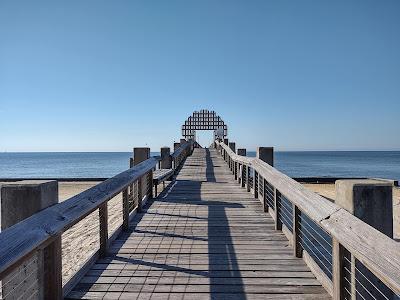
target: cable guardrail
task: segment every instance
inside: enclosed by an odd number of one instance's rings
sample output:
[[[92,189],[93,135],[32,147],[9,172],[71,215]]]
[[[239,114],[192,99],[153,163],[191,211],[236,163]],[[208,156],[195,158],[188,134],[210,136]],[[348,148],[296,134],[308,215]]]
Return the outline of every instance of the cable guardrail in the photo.
[[[253,190],[254,196],[261,199],[264,204],[264,210],[270,212],[275,221],[275,228],[279,230],[284,227],[289,231],[295,257],[302,257],[304,251],[314,261],[326,278],[327,289],[335,299],[400,299],[400,245],[396,242],[362,221],[339,206],[330,202],[317,194],[307,189],[299,183],[257,158],[244,157],[235,153],[223,142],[215,141],[216,147],[229,165],[242,170],[241,185],[249,191]],[[249,174],[253,174],[255,179]]]

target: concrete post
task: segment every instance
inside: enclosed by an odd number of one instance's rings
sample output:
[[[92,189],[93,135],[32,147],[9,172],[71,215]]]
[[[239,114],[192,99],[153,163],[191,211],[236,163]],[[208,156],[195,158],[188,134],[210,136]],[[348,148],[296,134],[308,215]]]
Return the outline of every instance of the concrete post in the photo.
[[[224,138],[224,140],[223,140],[225,145],[228,145],[229,143],[229,139],[228,138]]]
[[[246,151],[247,150],[243,148],[239,148],[238,150],[237,148],[237,154],[242,156],[246,156],[247,155]]]
[[[168,147],[163,147],[160,149],[161,157],[161,168],[164,169],[171,169],[172,167],[172,158],[170,154],[170,148]]]
[[[335,184],[336,192],[336,196],[335,203],[348,211],[361,220],[393,239],[393,208],[392,204],[393,200],[393,187],[392,183],[376,180],[365,179],[367,180],[337,180]],[[356,281],[367,287],[368,281],[372,282],[375,286],[391,299],[393,295],[391,291],[386,286],[379,282],[376,277],[372,276],[362,263],[358,261],[352,256],[351,260],[352,270],[358,269],[364,275],[356,275],[352,271],[352,290],[355,294]],[[374,297],[378,299],[382,296],[376,291],[372,291]],[[363,289],[358,290],[365,298],[369,297]]]
[[[256,156],[256,157],[272,166],[274,165],[274,148],[272,147],[257,147]]]
[[[137,181],[137,189],[138,193],[137,204],[137,211],[141,213],[142,203],[143,198],[146,194],[147,190],[147,180],[146,176],[143,176],[142,178]],[[134,154],[133,155],[134,165],[136,165],[150,158],[150,148],[144,147],[135,147],[133,150]],[[152,182],[151,184],[151,190],[152,188]]]
[[[187,142],[186,139],[182,139],[184,138],[180,139],[180,145],[182,145],[186,143]]]
[[[32,257],[26,260],[11,273],[3,279],[3,284],[1,288],[3,295],[9,295],[7,299],[22,297],[27,296],[26,291],[31,288],[35,280],[38,280],[39,298],[54,299],[62,299],[62,269],[61,250],[61,236],[59,236],[49,245]],[[0,185],[0,202],[1,207],[0,214],[0,231],[4,230],[48,207],[58,203],[58,185],[57,181],[26,180],[26,181],[13,182]],[[37,276],[31,276],[24,278],[23,276],[32,272],[32,263],[37,265]],[[18,285],[18,289],[14,288]]]
[[[178,142],[174,142],[174,151],[175,151],[180,147],[180,143]]]

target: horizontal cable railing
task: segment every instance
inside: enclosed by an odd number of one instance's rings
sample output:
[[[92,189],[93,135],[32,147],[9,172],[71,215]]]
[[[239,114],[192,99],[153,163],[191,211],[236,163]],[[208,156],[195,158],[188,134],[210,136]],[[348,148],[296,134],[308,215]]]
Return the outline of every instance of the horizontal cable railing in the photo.
[[[30,282],[31,277],[40,278],[39,274],[51,274],[39,282],[32,279],[32,284],[43,284],[36,288],[41,290],[40,298],[55,299],[62,299],[62,267],[61,242],[62,234],[89,216],[93,218],[93,213],[97,211],[98,223],[97,221],[99,246],[98,250],[85,264],[94,263],[95,259],[106,255],[109,243],[114,239],[121,230],[127,230],[129,226],[129,221],[135,212],[141,212],[142,202],[153,196],[153,173],[159,161],[159,157],[151,157],[121,173],[98,184],[62,202],[42,210],[28,218],[0,232],[0,277],[1,283],[0,288],[7,293],[2,295],[2,299],[17,298],[13,294],[18,288],[21,282]],[[109,234],[108,209],[108,202],[118,195],[122,202],[119,219],[121,220],[118,230],[114,230],[113,235]],[[193,141],[188,141],[180,146],[171,156],[174,162],[173,169],[177,170],[185,159],[193,151]],[[77,280],[77,277],[72,276],[65,285],[64,292],[68,291]],[[35,262],[38,255],[41,263],[35,265],[35,270],[30,271],[32,265],[31,261]],[[13,288],[6,288],[11,284]],[[22,266],[23,270],[19,271]]]
[[[243,187],[247,187],[247,191],[253,189],[254,197],[261,198],[264,206],[264,211],[269,211],[275,220],[275,229],[284,229],[288,232],[292,243],[294,255],[298,257],[310,258],[315,266],[320,269],[320,280],[335,299],[400,299],[400,244],[359,219],[341,207],[325,199],[279,171],[260,159],[242,156],[235,153],[223,142],[215,141],[216,147],[223,157],[230,165],[239,166],[240,177],[239,181]]]

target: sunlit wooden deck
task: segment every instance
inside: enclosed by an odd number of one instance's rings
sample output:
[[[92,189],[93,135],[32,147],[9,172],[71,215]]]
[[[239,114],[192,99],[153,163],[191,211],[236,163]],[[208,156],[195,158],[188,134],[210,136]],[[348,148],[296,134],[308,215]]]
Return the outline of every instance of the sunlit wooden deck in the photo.
[[[123,232],[110,246],[108,256],[97,261],[86,275],[66,298],[73,299],[266,299],[326,299],[330,296],[315,278],[302,259],[295,257],[286,237],[281,231],[274,230],[274,223],[270,215],[263,212],[260,202],[238,185],[225,163],[215,150],[195,149],[193,155],[188,157],[177,177],[163,193],[149,203],[130,225],[130,230]]]

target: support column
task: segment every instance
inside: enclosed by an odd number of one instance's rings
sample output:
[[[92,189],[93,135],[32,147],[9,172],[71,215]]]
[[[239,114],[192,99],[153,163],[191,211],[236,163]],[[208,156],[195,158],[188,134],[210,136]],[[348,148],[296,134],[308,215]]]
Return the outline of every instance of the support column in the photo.
[[[348,211],[358,218],[381,232],[391,238],[393,238],[393,208],[392,204],[393,200],[393,187],[392,183],[383,181],[366,179],[367,180],[337,180],[335,184],[336,192],[336,196],[335,203]],[[366,298],[370,296],[360,285],[368,286],[369,281],[386,295],[388,299],[392,299],[393,293],[375,277],[370,275],[370,273],[366,267],[351,254],[352,276],[352,294],[355,295],[355,289]],[[377,291],[372,289],[373,298],[379,299],[383,296]],[[340,263],[336,258],[334,263]],[[342,245],[334,245],[338,248]],[[335,280],[341,280],[337,276]],[[340,292],[336,287],[336,293]]]
[[[1,226],[0,231],[4,230],[42,210],[48,207],[58,203],[58,181],[31,180],[14,182],[0,185],[1,202],[0,219]],[[32,282],[27,277],[25,281],[21,281],[21,276],[13,276],[16,274],[28,274],[32,272],[27,269],[34,259],[37,259],[39,290],[39,298],[48,299],[62,299],[62,271],[61,248],[61,234],[53,239],[51,243],[37,253],[39,254],[28,259],[2,280],[9,283],[2,285],[2,291],[3,295],[9,294],[10,299],[15,298],[22,297],[24,292],[31,288]],[[13,288],[18,285],[18,289]]]

